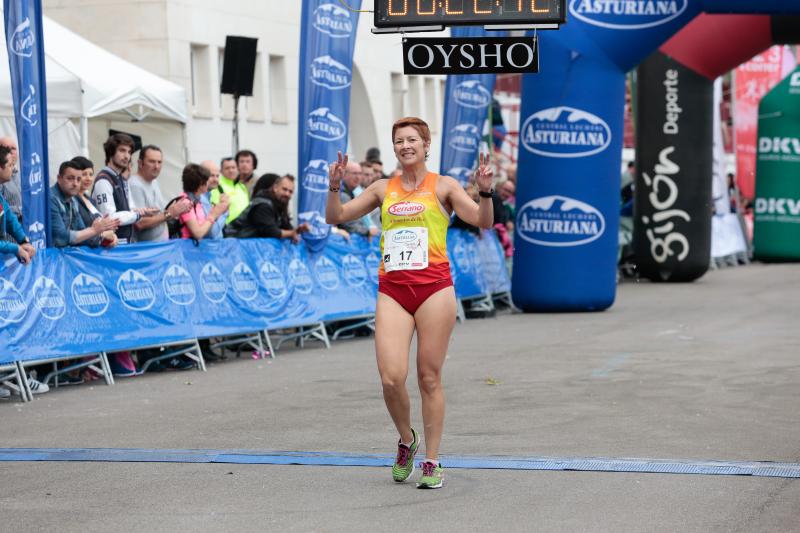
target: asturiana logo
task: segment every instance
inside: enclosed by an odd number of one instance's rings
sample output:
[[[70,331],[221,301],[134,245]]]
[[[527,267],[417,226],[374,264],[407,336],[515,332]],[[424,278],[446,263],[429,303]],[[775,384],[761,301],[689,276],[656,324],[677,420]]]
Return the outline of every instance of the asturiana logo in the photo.
[[[306,295],[311,293],[313,289],[313,282],[309,271],[305,264],[299,259],[295,258],[290,262],[289,269],[289,274],[290,280],[294,288],[298,293]]]
[[[462,167],[453,167],[447,171],[447,175],[451,176],[464,186],[469,183],[473,170],[468,168]]]
[[[326,223],[325,218],[319,211],[306,211],[298,213],[298,218],[299,222],[308,224],[309,230],[308,235],[314,239],[322,239],[327,237],[331,227]]]
[[[194,282],[188,271],[180,265],[172,264],[167,270],[163,278],[162,285],[167,298],[175,304],[185,306],[190,305],[196,300],[196,291]]]
[[[395,216],[413,216],[425,211],[425,205],[417,202],[401,201],[390,206],[387,210],[389,213]]]
[[[32,152],[31,157],[31,166],[28,178],[30,189],[30,194],[35,195],[39,194],[44,190],[43,168],[40,155],[36,152]]]
[[[472,262],[464,244],[460,242],[453,247],[453,259],[459,270],[465,273],[471,272],[472,268]]]
[[[314,267],[317,279],[322,287],[328,290],[335,290],[339,285],[339,272],[337,266],[328,258],[322,255],[316,263]]]
[[[346,38],[350,37],[353,31],[353,24],[348,10],[340,5],[330,3],[326,3],[319,6],[315,11],[313,15],[313,25],[317,30],[334,38]]]
[[[416,234],[414,231],[406,229],[401,229],[392,234],[392,241],[396,243],[402,244],[406,244],[416,242],[418,239]]]
[[[611,130],[607,123],[600,118],[590,113],[574,108],[562,106],[538,111],[527,118],[523,125],[521,133],[523,146],[529,151],[542,156],[564,158],[584,157],[594,155],[603,151],[611,144]]]
[[[258,291],[258,283],[255,275],[248,265],[240,261],[234,268],[232,275],[232,284],[235,292],[243,301],[250,301],[256,298]]]
[[[109,297],[106,289],[101,281],[97,278],[87,274],[82,273],[75,277],[71,285],[71,293],[73,301],[80,312],[91,317],[97,317],[102,315],[107,311],[109,304]]]
[[[225,299],[228,289],[227,281],[218,268],[212,263],[207,263],[203,268],[200,275],[200,283],[202,291],[208,300],[215,303],[220,303]]]
[[[27,233],[29,240],[36,249],[45,249],[45,227],[39,220],[29,225]]]
[[[273,298],[282,298],[286,293],[286,282],[282,273],[274,264],[268,261],[264,261],[259,270],[259,274],[262,284],[269,295]]]
[[[355,287],[363,285],[369,276],[363,261],[353,254],[346,254],[342,260],[342,273],[345,280],[349,285]]]
[[[321,159],[315,159],[310,161],[308,165],[304,168],[303,175],[303,185],[305,190],[324,193],[328,192],[329,183],[328,168],[329,163]]]
[[[66,312],[66,303],[64,294],[55,281],[42,275],[36,281],[33,287],[34,303],[44,317],[51,320],[57,320],[63,317]]]
[[[351,85],[351,70],[328,55],[315,58],[310,65],[310,80],[316,85],[325,87],[332,90],[345,89]]]
[[[21,57],[32,57],[35,40],[34,34],[31,28],[31,23],[29,18],[26,18],[23,22],[16,27],[9,40],[8,46],[8,50],[14,54]]]
[[[27,310],[27,305],[14,284],[4,278],[0,278],[0,323],[5,324],[21,322]]]
[[[531,243],[545,246],[560,247],[577,246],[587,244],[597,239],[605,232],[605,221],[601,211],[586,203],[562,196],[548,196],[529,201],[519,211],[517,217],[517,231],[520,237]]]
[[[569,7],[572,15],[583,22],[608,29],[629,30],[635,30],[648,28],[664,24],[671,21],[681,15],[688,8],[688,0],[571,0]]]
[[[147,276],[136,270],[130,269],[118,277],[117,288],[123,305],[132,310],[139,311],[143,311],[152,307],[156,299],[156,292],[154,286]]]
[[[480,132],[477,126],[473,124],[459,124],[451,129],[448,135],[448,145],[456,151],[467,152],[474,152],[478,150],[480,144],[481,138]]]
[[[458,84],[453,90],[453,97],[458,104],[468,108],[481,109],[486,108],[491,103],[492,95],[486,87],[477,80],[469,80]]]
[[[28,93],[25,96],[20,107],[20,116],[32,127],[37,125],[39,120],[39,106],[36,97],[36,90],[34,85],[29,85]]]
[[[345,137],[347,130],[345,123],[338,117],[332,113],[329,108],[322,107],[310,112],[306,122],[308,135],[313,138],[325,141],[334,141]]]

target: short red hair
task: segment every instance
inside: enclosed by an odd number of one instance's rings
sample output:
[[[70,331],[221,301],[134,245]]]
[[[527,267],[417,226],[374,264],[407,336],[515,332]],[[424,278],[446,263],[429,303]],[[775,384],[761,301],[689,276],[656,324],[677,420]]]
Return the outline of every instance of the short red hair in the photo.
[[[394,123],[392,130],[392,141],[394,144],[394,136],[397,130],[404,127],[412,127],[419,133],[424,142],[429,143],[431,142],[431,136],[429,127],[426,122],[416,117],[406,117],[398,120]]]

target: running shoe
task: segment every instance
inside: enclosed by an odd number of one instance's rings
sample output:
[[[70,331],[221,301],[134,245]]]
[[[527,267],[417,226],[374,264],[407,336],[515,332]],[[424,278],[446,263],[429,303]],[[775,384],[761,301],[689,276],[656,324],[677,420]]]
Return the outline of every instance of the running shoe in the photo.
[[[423,473],[417,486],[418,489],[437,489],[442,487],[443,483],[443,469],[440,464],[434,462],[429,460],[426,460],[420,463]]]
[[[395,482],[403,482],[410,477],[414,470],[414,458],[419,446],[419,436],[415,430],[411,428],[413,436],[413,441],[410,447],[403,444],[401,439],[398,443],[398,450],[396,460],[392,467],[392,475]]]

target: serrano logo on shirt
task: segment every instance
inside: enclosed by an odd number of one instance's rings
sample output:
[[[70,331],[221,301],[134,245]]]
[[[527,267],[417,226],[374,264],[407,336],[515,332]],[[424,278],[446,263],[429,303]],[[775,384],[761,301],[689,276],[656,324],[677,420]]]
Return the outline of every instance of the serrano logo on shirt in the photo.
[[[425,211],[425,205],[415,202],[411,202],[405,201],[403,202],[399,202],[392,205],[387,209],[389,213],[396,216],[413,216]]]

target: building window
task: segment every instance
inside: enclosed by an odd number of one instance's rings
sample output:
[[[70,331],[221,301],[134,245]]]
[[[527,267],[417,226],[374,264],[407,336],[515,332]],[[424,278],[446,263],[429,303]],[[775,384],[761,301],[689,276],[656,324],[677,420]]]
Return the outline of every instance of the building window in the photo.
[[[263,80],[263,70],[261,64],[261,53],[256,53],[253,89],[253,96],[245,98],[246,114],[248,120],[253,121],[263,121],[265,118]]]
[[[399,73],[391,73],[391,83],[392,105],[393,120],[396,120],[405,116],[406,116],[405,109],[405,99],[406,89],[404,83],[404,76]]]
[[[282,56],[275,56],[269,55],[269,83],[271,122],[276,123],[287,124],[289,121],[287,88],[285,58]]]
[[[209,70],[210,66],[209,57],[209,49],[208,45],[191,44],[190,49],[191,93],[191,97],[192,111],[195,116],[210,116],[211,112],[211,79]]]
[[[432,78],[425,78],[424,83],[425,90],[424,93],[426,115],[424,120],[428,123],[432,133],[437,133],[439,130],[439,116],[437,108],[436,83],[436,80]]]
[[[218,104],[220,110],[220,114],[223,119],[232,119],[234,114],[233,96],[229,94],[222,94],[220,89],[222,80],[224,65],[224,60],[225,48],[221,46],[218,50],[218,80],[217,87],[220,91]]]
[[[420,93],[421,95],[420,78],[417,76],[410,76],[408,80],[409,94],[409,111],[411,116],[421,116],[421,110]]]

